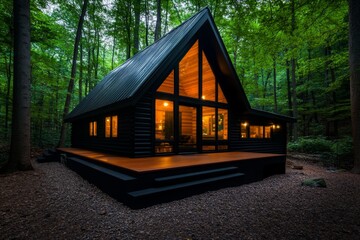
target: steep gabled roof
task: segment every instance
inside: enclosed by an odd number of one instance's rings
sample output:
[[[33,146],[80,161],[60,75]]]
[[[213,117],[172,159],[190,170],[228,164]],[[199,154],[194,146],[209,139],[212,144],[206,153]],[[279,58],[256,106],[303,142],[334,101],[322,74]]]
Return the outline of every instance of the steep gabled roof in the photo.
[[[235,102],[239,107],[243,111],[251,112],[251,108],[223,42],[213,20],[209,9],[206,7],[176,28],[171,31],[156,42],[138,53],[121,65],[113,70],[98,83],[94,88],[66,117],[66,121],[71,121],[88,116],[94,115],[114,109],[135,104],[149,89],[154,84],[159,84],[159,79],[162,80],[166,77],[163,72],[169,72],[187,51],[192,41],[200,35],[205,33],[205,52],[211,56],[209,61],[212,66],[216,67],[226,81],[220,84],[224,91],[225,95],[233,97]]]

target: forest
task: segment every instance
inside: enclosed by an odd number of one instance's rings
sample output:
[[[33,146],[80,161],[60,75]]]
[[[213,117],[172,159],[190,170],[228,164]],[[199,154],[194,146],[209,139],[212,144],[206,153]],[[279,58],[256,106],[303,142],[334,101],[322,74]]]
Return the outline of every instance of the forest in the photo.
[[[297,119],[296,123],[289,126],[289,149],[295,151],[320,152],[328,154],[335,153],[337,158],[351,158],[351,116],[350,105],[349,38],[348,1],[342,0],[147,0],[86,0],[88,3],[82,27],[76,62],[75,83],[70,102],[70,110],[79,103],[105,75],[138,52],[159,39],[169,31],[206,6],[210,9],[219,31],[251,105],[254,108],[291,116]],[[42,148],[57,146],[59,141],[65,101],[71,76],[74,45],[80,14],[85,1],[79,0],[34,0],[30,2],[31,38],[31,145]],[[14,49],[13,3],[9,0],[2,0],[0,4],[0,90],[0,138],[2,143],[9,143],[11,131]]]

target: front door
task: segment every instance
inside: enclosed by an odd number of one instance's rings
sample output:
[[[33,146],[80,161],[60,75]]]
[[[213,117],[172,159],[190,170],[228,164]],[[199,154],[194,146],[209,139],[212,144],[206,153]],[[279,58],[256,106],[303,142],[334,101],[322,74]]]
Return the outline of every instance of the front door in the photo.
[[[198,152],[197,145],[197,111],[196,107],[192,106],[179,105],[179,153],[183,153]]]

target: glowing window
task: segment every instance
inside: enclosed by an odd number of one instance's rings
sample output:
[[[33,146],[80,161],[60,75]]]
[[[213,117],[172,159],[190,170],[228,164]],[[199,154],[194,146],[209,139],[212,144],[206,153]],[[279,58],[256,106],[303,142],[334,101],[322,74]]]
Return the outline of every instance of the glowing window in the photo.
[[[112,116],[112,122],[111,126],[113,127],[111,127],[112,131],[112,137],[117,137],[118,133],[118,117],[116,116]]]
[[[105,118],[105,137],[108,138],[113,137],[117,137],[118,135],[118,118],[115,114],[115,116],[109,116]]]
[[[208,107],[203,107],[202,120],[202,138],[205,140],[215,140],[216,128],[215,109],[216,108]]]
[[[106,117],[105,120],[105,137],[108,138],[110,137],[111,129],[111,117]]]
[[[172,71],[168,76],[157,90],[157,91],[162,92],[173,94],[174,94],[174,71]]]
[[[164,153],[173,152],[174,129],[174,109],[173,105],[174,105],[172,101],[156,99],[155,106],[155,136],[156,140],[155,153]]]
[[[225,109],[218,109],[218,122],[217,120],[218,126],[218,139],[221,140],[227,140],[228,138],[228,111]]]
[[[202,52],[202,62],[203,60],[202,69],[202,97],[200,97],[204,100],[213,101],[215,101],[215,85],[216,87],[215,80],[215,76],[212,70],[204,52]]]
[[[97,122],[95,121],[93,121],[89,123],[89,135],[92,136],[97,136]]]
[[[265,126],[264,129],[264,138],[271,138],[271,126]]]
[[[242,124],[241,122],[241,138],[248,138],[248,130],[247,132],[248,127],[247,129],[248,124],[247,122],[243,122]]]
[[[225,103],[227,103],[227,101],[219,84],[218,85],[218,102]]]
[[[199,73],[198,68],[199,64],[198,63],[198,41],[195,42],[195,43],[186,54],[180,62],[179,65],[179,95],[194,98],[198,98],[199,96],[198,81],[198,77]]]
[[[264,130],[263,126],[259,126],[251,125],[250,128],[250,138],[263,138],[263,128]]]

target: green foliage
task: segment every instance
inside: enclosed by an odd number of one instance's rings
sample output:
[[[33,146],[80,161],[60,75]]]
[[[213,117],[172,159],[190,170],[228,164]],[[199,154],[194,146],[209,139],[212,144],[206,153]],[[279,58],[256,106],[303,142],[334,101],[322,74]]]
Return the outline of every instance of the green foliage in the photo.
[[[207,5],[210,9],[222,38],[252,107],[272,111],[276,108],[274,90],[276,93],[278,113],[288,114],[292,107],[289,103],[288,94],[289,60],[294,58],[296,62],[296,82],[299,134],[303,136],[312,135],[340,135],[337,133],[349,133],[350,110],[348,60],[348,4],[346,0],[333,1],[321,0],[315,1],[295,0],[295,14],[292,20],[291,1],[270,0],[266,1],[246,0],[239,1],[225,0],[161,0],[162,14],[162,36]],[[32,60],[32,138],[35,145],[51,145],[58,137],[58,130],[62,120],[62,114],[70,72],[75,34],[82,1],[50,0],[36,0],[31,2]],[[120,0],[116,1],[92,0],[89,5],[84,24],[77,69],[76,82],[71,105],[73,107],[111,70],[130,57],[134,39],[134,5],[136,1]],[[0,123],[4,124],[6,115],[11,117],[11,105],[6,114],[5,105],[11,103],[11,96],[7,96],[7,91],[11,92],[12,85],[7,83],[12,77],[12,1],[4,0],[0,2],[0,91]],[[157,0],[140,1],[140,49],[154,42]],[[329,140],[319,138],[310,143],[303,137],[298,143],[290,143],[289,147],[294,148],[301,143],[303,148],[311,151],[325,151],[334,152],[323,145]],[[1,138],[9,133],[1,124]],[[343,145],[339,143],[338,149],[344,149]],[[317,146],[316,150],[311,146]]]
[[[294,142],[289,142],[288,146],[288,150],[291,152],[309,153],[312,154],[326,153],[331,152],[331,149],[332,141],[328,140],[323,137],[300,137]]]
[[[301,137],[294,141],[288,143],[288,151],[294,153],[319,154],[322,158],[325,164],[329,165],[329,164],[344,168],[350,169],[352,165],[352,152],[353,150],[351,137],[347,136],[337,139],[332,140],[319,136],[314,136],[312,137]]]

